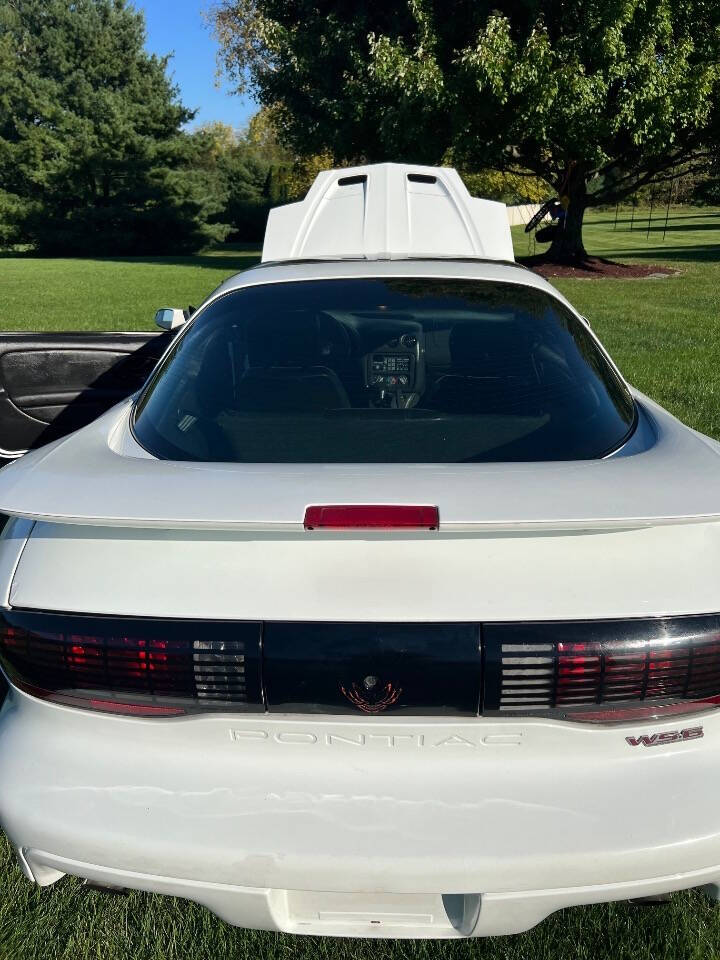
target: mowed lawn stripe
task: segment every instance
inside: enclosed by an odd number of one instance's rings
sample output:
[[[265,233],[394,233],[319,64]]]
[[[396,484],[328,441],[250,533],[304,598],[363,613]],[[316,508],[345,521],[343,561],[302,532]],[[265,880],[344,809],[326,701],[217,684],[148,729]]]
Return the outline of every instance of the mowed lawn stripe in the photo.
[[[162,306],[196,306],[227,277],[257,263],[260,250],[233,247],[192,257],[93,259],[48,259],[19,256],[0,257],[0,331],[63,331],[84,330],[132,331],[154,329],[153,320],[156,309]]]

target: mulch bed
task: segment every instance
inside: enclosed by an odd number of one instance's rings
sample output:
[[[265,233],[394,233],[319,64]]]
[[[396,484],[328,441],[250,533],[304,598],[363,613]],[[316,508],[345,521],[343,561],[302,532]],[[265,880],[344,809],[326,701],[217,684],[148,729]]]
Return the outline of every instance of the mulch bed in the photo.
[[[589,278],[658,278],[676,275],[679,271],[665,265],[651,264],[623,264],[602,258],[590,257],[583,261],[563,263],[549,262],[544,255],[518,258],[518,262],[547,278],[558,277]]]

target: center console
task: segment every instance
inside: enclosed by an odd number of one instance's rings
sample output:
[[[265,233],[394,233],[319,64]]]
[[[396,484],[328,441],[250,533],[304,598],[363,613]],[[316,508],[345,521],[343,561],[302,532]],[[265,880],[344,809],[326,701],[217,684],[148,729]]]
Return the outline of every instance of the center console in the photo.
[[[419,335],[406,333],[398,337],[394,337],[365,356],[365,383],[370,392],[372,406],[379,407],[411,407],[417,402],[424,378],[421,358],[422,350]]]

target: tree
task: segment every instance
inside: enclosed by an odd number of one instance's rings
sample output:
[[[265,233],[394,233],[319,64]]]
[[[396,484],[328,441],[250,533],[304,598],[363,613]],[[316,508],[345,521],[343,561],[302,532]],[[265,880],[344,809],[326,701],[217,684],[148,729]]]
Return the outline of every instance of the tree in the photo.
[[[223,0],[212,10],[225,68],[240,89],[250,84],[260,103],[274,108],[285,140],[304,153],[331,151],[337,158],[396,159],[437,164],[449,159],[472,170],[487,167],[543,178],[559,193],[567,209],[563,229],[558,232],[550,255],[559,259],[586,257],[581,230],[586,207],[622,201],[646,184],[668,182],[679,163],[687,170],[705,161],[705,145],[715,138],[716,104],[720,90],[720,4],[707,0],[493,0]]]
[[[140,253],[152,251],[190,251],[224,235],[226,229],[209,221],[222,209],[223,197],[211,194],[201,176],[193,172],[193,141],[181,128],[194,115],[178,101],[178,92],[167,76],[167,61],[144,51],[144,17],[124,0],[0,0],[0,222],[0,241],[30,243],[45,253]]]
[[[212,219],[228,225],[230,240],[255,242],[262,240],[269,210],[274,206],[295,200],[304,195],[318,171],[327,167],[333,160],[328,156],[297,157],[279,142],[271,111],[260,111],[250,119],[247,129],[239,131],[219,122],[205,124],[189,135],[192,174],[200,176],[209,194],[222,199],[222,209]]]
[[[231,240],[257,241],[262,239],[270,204],[265,195],[265,184],[272,168],[270,162],[250,139],[247,133],[238,131],[220,122],[203,125],[192,134],[195,153],[194,167],[203,173],[206,183],[216,194],[224,197],[223,210],[217,218],[228,225]]]
[[[319,172],[332,166],[334,159],[329,149],[317,154],[305,152],[295,154],[282,142],[281,119],[274,109],[263,108],[252,117],[248,126],[247,137],[249,143],[253,144],[270,166],[265,194],[272,204],[285,203],[299,199],[303,197]]]
[[[475,196],[496,200],[510,205],[543,203],[547,199],[550,188],[546,183],[536,176],[528,174],[527,170],[520,172],[499,171],[490,169],[470,170],[461,166],[459,171],[470,193]]]

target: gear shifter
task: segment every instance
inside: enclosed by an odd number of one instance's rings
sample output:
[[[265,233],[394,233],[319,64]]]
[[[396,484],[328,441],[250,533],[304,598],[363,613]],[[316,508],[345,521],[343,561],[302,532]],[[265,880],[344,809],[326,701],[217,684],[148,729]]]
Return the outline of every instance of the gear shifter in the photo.
[[[381,408],[389,408],[393,406],[393,401],[395,397],[395,394],[382,388],[379,391],[373,401],[373,406]]]

